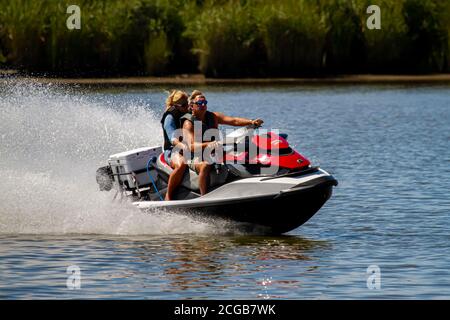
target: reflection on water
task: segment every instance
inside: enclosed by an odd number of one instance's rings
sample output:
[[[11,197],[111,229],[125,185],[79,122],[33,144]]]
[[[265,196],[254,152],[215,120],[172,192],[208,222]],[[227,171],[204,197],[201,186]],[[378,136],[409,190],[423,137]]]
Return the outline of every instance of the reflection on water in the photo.
[[[290,297],[285,293],[300,286],[304,277],[311,273],[318,272],[321,267],[315,263],[313,256],[332,249],[329,243],[296,236],[266,237],[250,236],[192,236],[187,239],[183,236],[116,238],[93,237],[72,239],[65,237],[38,236],[40,237],[0,238],[4,244],[8,242],[13,246],[1,246],[2,263],[1,267],[3,295],[10,297],[23,298],[23,292],[16,287],[17,280],[28,284],[27,294],[38,298],[49,297],[59,292],[62,298],[73,297],[100,297],[104,296],[130,298],[141,295],[150,298],[174,298],[178,297],[201,298],[259,298]],[[64,288],[65,267],[73,264],[78,265],[82,271],[82,288],[79,292],[69,291]],[[41,275],[30,282],[30,275],[40,269]],[[125,283],[134,288],[131,293],[121,286]],[[24,262],[16,264],[17,259]]]
[[[197,237],[187,241],[183,239],[171,243],[172,255],[163,266],[165,272],[170,280],[170,284],[175,290],[193,288],[213,285],[218,282],[225,284],[220,288],[225,289],[229,286],[225,278],[252,274],[253,273],[266,268],[275,268],[282,272],[284,265],[284,260],[310,260],[307,253],[317,247],[322,247],[326,245],[318,241],[311,241],[298,237],[290,236],[274,238],[250,237],[241,236],[241,237],[226,238],[222,237],[211,239],[204,237]]]

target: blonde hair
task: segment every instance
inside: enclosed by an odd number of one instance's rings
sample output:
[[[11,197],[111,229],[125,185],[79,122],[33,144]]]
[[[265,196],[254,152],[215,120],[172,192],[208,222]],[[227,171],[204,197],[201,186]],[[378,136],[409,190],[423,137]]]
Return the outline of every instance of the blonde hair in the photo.
[[[194,90],[194,92],[193,90],[188,100],[190,105],[191,102],[192,103],[193,100],[198,96],[204,96],[202,92],[198,90]]]
[[[176,105],[186,105],[188,102],[189,97],[188,96],[184,91],[178,90],[172,90],[168,97],[167,98],[165,104],[166,102],[166,110],[170,108],[171,106]]]

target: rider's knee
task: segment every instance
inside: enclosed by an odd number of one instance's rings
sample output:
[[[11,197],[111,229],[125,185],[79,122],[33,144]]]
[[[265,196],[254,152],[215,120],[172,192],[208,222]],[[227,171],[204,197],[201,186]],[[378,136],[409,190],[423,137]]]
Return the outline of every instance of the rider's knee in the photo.
[[[187,168],[187,164],[181,161],[179,163],[178,161],[175,165],[174,163],[174,170],[181,171],[186,169]]]
[[[185,170],[188,166],[184,161],[180,161],[179,165],[179,169],[181,170]]]
[[[204,162],[200,164],[199,171],[201,173],[208,173],[210,171],[211,165],[205,162]]]
[[[172,167],[175,169],[184,169],[188,166],[187,165],[184,160],[184,158],[180,156],[177,156],[172,158]]]

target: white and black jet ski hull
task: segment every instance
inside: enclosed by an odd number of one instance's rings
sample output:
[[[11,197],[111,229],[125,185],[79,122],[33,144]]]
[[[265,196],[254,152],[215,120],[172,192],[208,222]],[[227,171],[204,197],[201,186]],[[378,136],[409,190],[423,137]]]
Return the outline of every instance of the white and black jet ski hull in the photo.
[[[269,233],[281,234],[293,230],[306,222],[318,211],[331,196],[333,186],[337,185],[337,181],[332,176],[322,169],[315,169],[307,172],[275,177],[255,177],[238,180],[222,186],[201,197],[189,200],[161,201],[140,201],[132,203],[139,208],[145,210],[165,209],[186,214],[191,214],[212,217],[218,217],[233,221],[252,225],[256,227],[260,227]]]

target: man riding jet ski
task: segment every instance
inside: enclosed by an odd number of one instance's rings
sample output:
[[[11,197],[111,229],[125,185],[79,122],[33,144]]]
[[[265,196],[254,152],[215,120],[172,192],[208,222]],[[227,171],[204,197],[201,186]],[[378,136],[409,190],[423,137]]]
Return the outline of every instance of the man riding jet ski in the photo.
[[[174,191],[179,185],[185,171],[188,167],[199,175],[200,192],[203,196],[207,191],[208,182],[211,165],[200,158],[202,157],[184,157],[182,153],[202,153],[204,149],[208,147],[213,149],[217,146],[214,141],[204,141],[206,130],[218,129],[219,124],[235,126],[243,126],[252,125],[259,126],[264,122],[259,119],[253,120],[242,118],[226,116],[220,113],[207,111],[207,101],[204,95],[198,90],[194,90],[188,100],[187,93],[175,89],[169,96],[166,101],[166,110],[162,118],[161,123],[163,127],[164,143],[164,155],[166,162],[175,170],[169,175],[167,190],[164,200],[172,200]],[[201,135],[194,136],[194,121],[201,129]],[[179,152],[172,152],[174,148]]]
[[[185,156],[184,158],[190,169],[198,174],[200,194],[203,195],[207,194],[208,183],[211,167],[211,163],[209,163],[202,157],[204,149],[214,150],[219,147],[214,138],[219,136],[218,125],[245,126],[253,126],[258,127],[264,122],[260,119],[253,120],[242,118],[226,116],[224,114],[216,112],[211,112],[207,110],[207,101],[204,95],[200,93],[191,99],[190,110],[193,114],[187,113],[181,117],[181,121],[183,138],[183,142],[187,149],[183,148],[184,153],[191,155],[187,161]],[[197,126],[198,130],[193,130]]]

